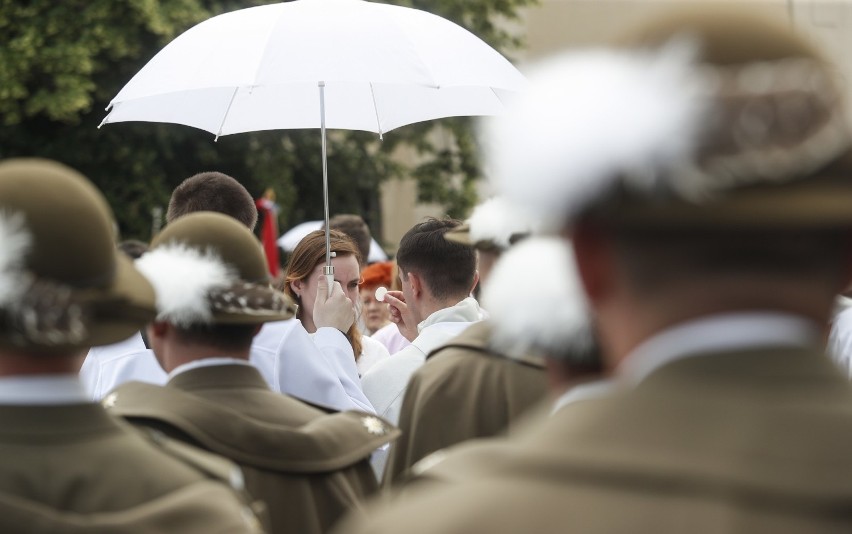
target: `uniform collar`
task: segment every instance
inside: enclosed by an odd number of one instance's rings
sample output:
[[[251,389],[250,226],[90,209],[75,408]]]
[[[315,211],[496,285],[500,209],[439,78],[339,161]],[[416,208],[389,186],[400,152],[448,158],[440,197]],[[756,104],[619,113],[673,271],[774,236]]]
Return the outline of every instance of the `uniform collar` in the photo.
[[[566,406],[584,400],[593,399],[605,396],[615,390],[618,384],[614,381],[609,379],[603,379],[580,384],[570,388],[555,401],[551,413],[554,413]]]
[[[212,357],[192,361],[175,367],[168,375],[169,379],[170,380],[182,373],[198,368],[228,365],[240,365],[253,366],[248,360],[228,357]]]
[[[813,321],[797,315],[774,312],[746,312],[707,316],[678,324],[663,331],[646,340],[638,346],[622,361],[617,370],[617,375],[629,385],[636,385],[657,369],[675,360],[703,354],[772,346],[797,347],[811,347],[819,345],[820,329]]]
[[[269,390],[269,386],[257,368],[243,360],[223,361],[231,358],[215,359],[220,361],[214,364],[188,367],[168,380],[167,387],[189,391],[196,391],[210,389],[226,389],[241,388]]]
[[[475,322],[483,319],[483,315],[478,303],[473,297],[468,297],[452,306],[438,310],[429,315],[425,320],[418,324],[418,332],[422,332],[426,328],[435,324],[456,322],[461,323],[466,323]]]
[[[12,376],[0,378],[0,405],[64,405],[91,402],[81,382],[76,374],[53,374],[51,375],[38,375]]]

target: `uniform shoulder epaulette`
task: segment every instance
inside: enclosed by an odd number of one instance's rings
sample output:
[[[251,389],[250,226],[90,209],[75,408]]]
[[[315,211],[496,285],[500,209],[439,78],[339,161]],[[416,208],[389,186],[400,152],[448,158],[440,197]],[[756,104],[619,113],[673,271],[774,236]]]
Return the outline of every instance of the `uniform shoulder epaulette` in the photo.
[[[333,414],[338,413],[341,411],[335,408],[315,403],[311,401],[306,400],[300,397],[289,394],[288,395],[292,398],[302,403],[326,414]]]

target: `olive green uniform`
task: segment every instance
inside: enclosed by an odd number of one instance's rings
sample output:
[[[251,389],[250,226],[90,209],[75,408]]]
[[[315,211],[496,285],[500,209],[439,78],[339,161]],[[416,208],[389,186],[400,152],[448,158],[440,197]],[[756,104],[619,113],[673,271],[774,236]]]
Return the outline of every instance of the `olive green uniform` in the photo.
[[[605,398],[580,401],[563,408],[528,435],[506,442],[471,442],[449,452],[421,477],[451,482],[415,483],[391,505],[373,511],[372,520],[342,525],[337,533],[509,533],[622,532],[673,533],[746,532],[750,533],[849,532],[852,527],[852,484],[849,445],[852,441],[852,387],[827,358],[817,351],[768,348],[682,359],[658,369],[634,389]]]
[[[293,398],[271,391],[257,370],[247,365],[217,365],[192,369],[176,375],[163,387],[134,382],[120,387],[105,398],[104,403],[111,406],[111,411],[137,425],[156,428],[168,434],[229,458],[241,466],[249,493],[266,503],[272,527],[271,533],[290,532],[304,534],[327,532],[344,512],[359,509],[364,498],[376,491],[377,482],[369,465],[370,453],[394,438],[399,432],[371,414],[352,412],[329,414]]]
[[[155,439],[110,416],[96,403],[42,406],[0,406],[0,531],[43,533],[119,533],[174,532],[203,534],[261,532],[260,525],[229,482],[242,487],[238,469],[232,464],[202,451],[195,451],[161,436]]]
[[[142,432],[108,415],[100,405],[86,403],[75,370],[77,357],[91,346],[114,343],[132,335],[156,316],[154,289],[128,258],[116,250],[114,217],[104,197],[84,176],[58,163],[39,159],[13,159],[0,161],[0,367],[0,522],[0,533],[61,533],[250,533],[262,531],[259,520],[242,492],[243,478],[234,463],[151,432]]]
[[[410,380],[402,406],[399,424],[402,435],[392,447],[383,480],[387,484],[400,479],[418,461],[433,452],[469,439],[498,435],[530,408],[544,401],[548,393],[545,374],[542,361],[533,359],[513,360],[489,350],[488,344],[491,328],[490,322],[484,321],[472,325],[451,341],[429,354],[424,366],[417,370]]]

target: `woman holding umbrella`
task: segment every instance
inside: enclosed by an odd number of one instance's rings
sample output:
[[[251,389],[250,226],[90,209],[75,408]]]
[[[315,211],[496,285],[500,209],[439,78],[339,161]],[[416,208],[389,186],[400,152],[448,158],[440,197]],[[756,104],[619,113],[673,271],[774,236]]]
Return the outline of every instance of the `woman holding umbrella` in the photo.
[[[320,230],[309,233],[296,247],[289,260],[282,289],[286,293],[299,305],[297,316],[309,333],[317,332],[313,320],[313,306],[316,296],[319,279],[323,276],[326,251],[326,236],[324,231]],[[329,230],[329,241],[335,280],[339,282],[345,294],[352,302],[355,307],[359,301],[359,286],[361,282],[361,258],[356,244],[347,235],[335,230]],[[380,343],[359,332],[356,321],[345,334],[352,345],[359,374],[363,375],[366,370],[377,362],[389,356],[387,349]]]

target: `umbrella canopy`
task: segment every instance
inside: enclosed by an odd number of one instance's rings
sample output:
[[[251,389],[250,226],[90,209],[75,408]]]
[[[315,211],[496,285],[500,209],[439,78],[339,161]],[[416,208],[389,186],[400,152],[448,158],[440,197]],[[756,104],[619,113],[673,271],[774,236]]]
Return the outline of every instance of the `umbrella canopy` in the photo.
[[[181,123],[220,135],[274,129],[321,128],[325,222],[328,228],[328,187],[325,128],[361,130],[383,133],[403,125],[442,117],[490,115],[502,112],[505,93],[523,89],[526,79],[500,54],[471,33],[446,19],[415,9],[358,0],[299,0],[233,11],[202,22],[176,38],[145,65],[112,100],[103,124],[127,121]],[[326,232],[326,277],[331,288],[333,271]]]
[[[309,233],[323,228],[323,221],[321,220],[302,222],[291,228],[279,237],[277,241],[277,245],[287,252],[292,252],[301,240]],[[387,261],[388,257],[380,245],[375,239],[371,238],[369,253],[367,263]]]
[[[103,122],[140,121],[176,123],[192,126],[219,135],[265,130],[321,127],[319,82],[324,83],[325,121],[328,128],[386,132],[403,125],[442,117],[498,114],[503,108],[501,97],[523,88],[526,80],[504,57],[471,33],[446,19],[415,9],[358,0],[299,0],[244,9],[214,17],[193,27],[172,41],[135,75],[110,103],[111,111]]]

